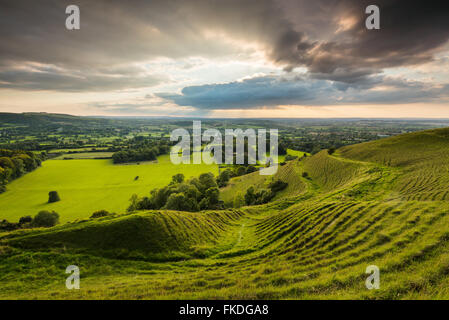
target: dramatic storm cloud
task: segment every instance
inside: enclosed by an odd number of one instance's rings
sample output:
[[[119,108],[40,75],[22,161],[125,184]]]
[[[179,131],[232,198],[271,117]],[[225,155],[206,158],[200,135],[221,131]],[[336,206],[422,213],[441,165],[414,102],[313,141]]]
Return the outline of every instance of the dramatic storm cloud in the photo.
[[[159,97],[164,98],[182,106],[195,106],[201,109],[234,109],[257,108],[262,106],[273,107],[281,105],[304,105],[308,106],[321,105],[332,105],[358,103],[406,103],[445,99],[449,99],[449,85],[439,86],[431,86],[424,83],[407,81],[382,77],[371,77],[355,84],[342,83],[325,80],[308,79],[303,77],[273,77],[267,76],[254,78],[243,81],[221,84],[187,87],[183,89],[181,94],[175,94],[159,93]],[[382,83],[382,90],[372,90]]]
[[[0,2],[0,91],[39,92],[39,99],[49,100],[42,92],[79,93],[70,97],[74,103],[85,103],[88,99],[81,94],[102,93],[85,106],[101,110],[101,100],[110,92],[122,92],[124,102],[116,101],[115,105],[127,105],[122,111],[132,110],[133,106],[129,101],[149,94],[156,95],[161,106],[176,104],[202,110],[276,107],[280,105],[332,105],[348,103],[386,103],[431,102],[447,103],[449,18],[448,6],[444,1],[420,2],[393,0],[313,0],[136,0],[131,3],[117,0],[75,1],[55,0],[30,1],[16,0]],[[81,29],[69,31],[65,27],[65,7],[70,4],[77,4],[81,11]],[[375,3],[381,11],[381,30],[367,30],[365,26],[365,7]],[[136,102],[135,109],[142,110],[141,102]],[[435,70],[435,66],[441,64],[442,68]]]

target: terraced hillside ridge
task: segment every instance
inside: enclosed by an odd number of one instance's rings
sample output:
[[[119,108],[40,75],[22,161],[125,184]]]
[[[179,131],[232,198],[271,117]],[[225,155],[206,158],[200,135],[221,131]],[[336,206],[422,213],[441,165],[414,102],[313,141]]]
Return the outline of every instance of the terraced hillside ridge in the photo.
[[[112,299],[229,299],[403,299],[408,298],[449,299],[449,202],[444,190],[449,190],[448,164],[449,160],[449,128],[398,136],[343,148],[330,155],[326,150],[304,159],[290,161],[279,169],[278,177],[298,184],[268,204],[237,209],[194,213],[161,211],[140,212],[61,225],[53,228],[0,234],[0,298],[75,299],[107,298]],[[65,288],[65,268],[73,263],[81,269],[81,289],[70,291]],[[365,270],[370,264],[380,267],[380,290],[367,290]],[[248,175],[247,181],[233,183],[225,192],[232,193],[243,188],[241,183],[256,185]]]

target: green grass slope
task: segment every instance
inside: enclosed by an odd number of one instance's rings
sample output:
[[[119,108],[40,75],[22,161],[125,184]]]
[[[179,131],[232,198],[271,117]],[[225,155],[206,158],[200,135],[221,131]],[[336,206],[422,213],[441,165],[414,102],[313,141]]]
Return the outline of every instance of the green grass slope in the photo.
[[[93,219],[86,221],[66,224],[57,227],[48,232],[45,228],[21,235],[21,231],[8,241],[12,246],[27,249],[57,249],[62,248],[66,250],[88,252],[95,255],[101,255],[118,258],[159,259],[185,258],[193,254],[201,255],[201,249],[205,250],[210,247],[216,245],[221,235],[226,232],[232,222],[240,217],[240,213],[236,211],[216,212],[207,212],[203,214],[174,212],[170,211],[164,212],[155,211],[122,216],[114,218]]]
[[[220,196],[222,200],[226,202],[233,201],[233,200],[237,193],[245,194],[248,188],[252,186],[257,189],[260,188],[268,188],[268,185],[274,180],[281,180],[288,183],[287,188],[278,193],[275,199],[279,199],[302,194],[307,190],[307,180],[302,177],[302,172],[304,171],[299,160],[288,161],[285,165],[278,167],[278,171],[272,176],[260,175],[260,173],[256,172],[238,177],[233,178],[229,181],[228,185],[220,190]],[[289,153],[295,154],[294,150],[289,150]],[[302,155],[304,154],[298,151],[298,154]]]
[[[449,190],[448,186],[449,176],[449,129],[445,128],[397,136],[377,141],[341,148],[340,153],[343,157],[365,161],[373,162],[387,166],[398,168],[402,173],[395,185],[393,189],[397,192],[396,198],[408,200],[449,200]]]
[[[95,221],[63,225],[49,229],[0,234],[0,281],[3,285],[0,298],[17,298],[90,299],[95,298],[128,299],[325,299],[449,299],[449,202],[445,197],[433,196],[444,186],[449,185],[449,178],[442,173],[436,183],[429,173],[443,172],[449,159],[446,149],[449,140],[444,129],[406,135],[340,149],[333,155],[322,152],[304,160],[294,160],[278,172],[304,183],[304,191],[294,196],[282,197],[269,204],[232,210],[199,213],[159,212],[138,213]],[[65,290],[65,268],[71,264],[79,265],[81,272],[81,290]],[[380,290],[367,290],[365,270],[370,264],[380,267]],[[114,253],[126,249],[129,253],[122,256],[108,252],[111,247]],[[403,184],[411,179],[420,182],[413,185]],[[309,172],[309,179],[301,178],[304,171]]]

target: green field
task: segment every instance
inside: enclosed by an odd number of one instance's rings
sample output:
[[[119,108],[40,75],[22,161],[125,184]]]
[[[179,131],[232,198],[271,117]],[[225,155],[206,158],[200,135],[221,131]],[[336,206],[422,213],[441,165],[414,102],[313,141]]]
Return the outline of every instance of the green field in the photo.
[[[331,155],[325,150],[304,159],[293,160],[280,167],[277,177],[289,182],[289,187],[280,193],[273,202],[263,205],[192,213],[160,210],[136,212],[122,215],[63,224],[49,229],[21,230],[0,234],[0,298],[50,299],[285,299],[449,299],[449,203],[448,199],[449,173],[449,129],[439,129],[399,136],[341,148]],[[273,178],[249,175],[233,180],[224,192],[232,195],[250,185],[263,185]],[[81,290],[65,289],[65,268],[73,263],[81,269]],[[380,290],[366,290],[366,266],[375,265],[380,268]],[[92,160],[72,160],[58,163],[88,162]]]
[[[83,159],[103,159],[112,158],[113,152],[79,152],[81,153],[76,153],[64,154],[57,157],[52,160],[62,160]]]
[[[170,182],[172,176],[177,173],[182,173],[187,177],[197,176],[205,172],[219,173],[216,165],[187,165],[183,164],[177,165],[172,164],[168,155],[158,157],[158,162],[143,162],[139,164],[132,164],[114,165],[111,160],[49,160],[44,162],[40,168],[8,184],[7,192],[0,194],[0,218],[16,222],[20,217],[28,215],[34,216],[39,210],[54,210],[59,213],[62,222],[71,221],[78,218],[85,218],[90,216],[92,212],[103,209],[113,212],[124,213],[129,203],[129,199],[134,192],[140,196],[148,194],[151,189],[164,186]],[[48,191],[57,190],[62,200],[56,203],[48,204]],[[136,176],[140,176],[138,180],[134,180]]]

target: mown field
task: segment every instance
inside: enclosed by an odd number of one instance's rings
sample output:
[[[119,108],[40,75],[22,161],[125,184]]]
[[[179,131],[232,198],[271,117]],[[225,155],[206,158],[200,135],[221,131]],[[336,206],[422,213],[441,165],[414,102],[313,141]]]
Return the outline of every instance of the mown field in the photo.
[[[149,193],[151,189],[164,186],[170,182],[172,176],[177,173],[182,173],[188,178],[206,172],[219,173],[216,165],[195,164],[187,165],[176,165],[172,164],[168,155],[158,157],[158,162],[142,162],[138,164],[113,165],[111,160],[76,159],[72,160],[50,160],[43,162],[42,167],[8,184],[7,192],[0,194],[0,218],[16,222],[20,217],[28,215],[34,216],[39,210],[54,210],[59,213],[61,222],[72,221],[79,218],[88,218],[94,211],[104,209],[112,212],[125,213],[131,195],[135,193],[141,196]],[[48,204],[48,191],[57,190],[62,200],[56,203]],[[76,156],[79,154],[70,154],[69,156]],[[136,175],[140,178],[135,180]]]
[[[305,159],[295,160],[280,168],[278,175],[296,185],[268,204],[237,209],[192,213],[169,211],[146,211],[59,225],[50,229],[36,229],[0,234],[0,298],[49,299],[90,299],[94,298],[121,299],[429,299],[449,299],[449,203],[443,191],[449,184],[449,128],[405,135],[342,148],[331,155],[324,151]],[[79,266],[81,273],[81,290],[65,289],[65,267],[74,264]],[[367,290],[365,269],[372,264],[380,268],[380,290]],[[236,181],[229,191],[243,189],[240,185],[255,182]]]

